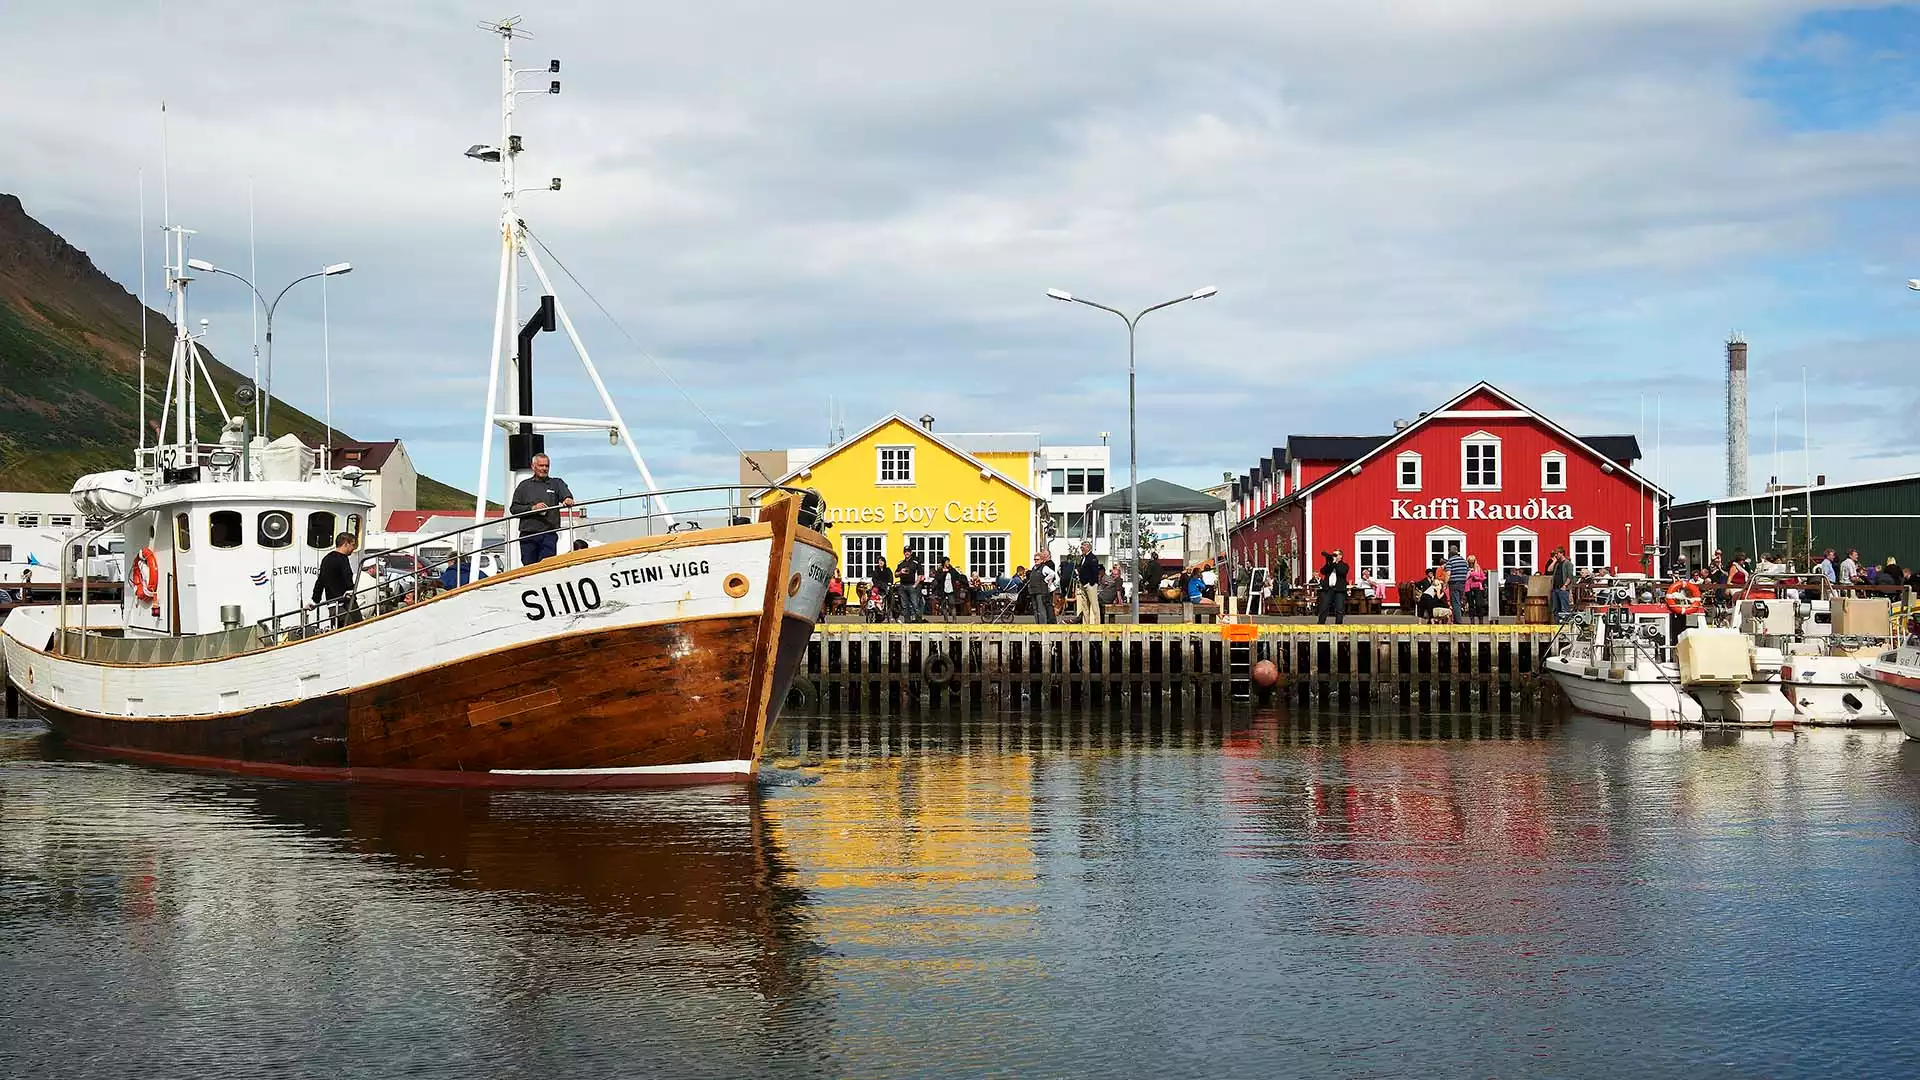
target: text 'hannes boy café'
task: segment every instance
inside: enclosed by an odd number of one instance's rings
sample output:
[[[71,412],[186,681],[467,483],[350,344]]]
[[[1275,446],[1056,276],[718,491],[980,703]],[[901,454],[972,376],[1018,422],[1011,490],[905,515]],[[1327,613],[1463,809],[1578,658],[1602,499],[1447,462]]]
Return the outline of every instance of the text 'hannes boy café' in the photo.
[[[1386,436],[1294,435],[1234,482],[1230,496],[1234,519],[1231,542],[1235,560],[1276,571],[1284,564],[1289,581],[1302,583],[1320,563],[1320,552],[1340,548],[1358,581],[1364,568],[1375,580],[1417,580],[1456,544],[1490,570],[1540,573],[1554,547],[1565,548],[1577,566],[1600,572],[1658,572],[1643,553],[1657,536],[1665,493],[1633,469],[1641,450],[1633,435],[1577,436],[1484,381]]]

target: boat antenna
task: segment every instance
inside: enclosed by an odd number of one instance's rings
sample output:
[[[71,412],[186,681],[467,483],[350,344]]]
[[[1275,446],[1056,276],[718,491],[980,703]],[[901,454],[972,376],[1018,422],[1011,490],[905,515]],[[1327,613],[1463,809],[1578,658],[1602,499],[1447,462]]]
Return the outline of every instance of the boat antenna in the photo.
[[[1811,465],[1810,416],[1808,401],[1807,369],[1803,364],[1802,369],[1803,397],[1803,467],[1805,471],[1806,528],[1807,558],[1809,567],[1813,565],[1812,549],[1814,538],[1814,476]]]
[[[253,364],[252,382],[254,391],[253,418],[255,431],[261,432],[262,418],[258,391],[261,376],[260,365],[260,344],[259,303],[250,303],[252,360]],[[249,240],[249,282],[258,281],[255,203],[255,185],[251,175],[248,180]]]
[[[324,403],[324,432],[322,461],[327,469],[332,469],[331,444],[331,379],[330,356],[330,323],[328,311],[328,275],[322,275],[320,280],[322,296],[323,363]]]
[[[530,473],[531,458],[541,450],[543,431],[607,431],[616,445],[623,443],[647,486],[647,504],[671,527],[675,521],[613,400],[534,246],[525,242],[533,235],[517,208],[516,163],[524,148],[521,137],[513,131],[516,99],[525,94],[559,94],[561,82],[549,76],[544,87],[521,89],[517,79],[525,74],[558,75],[560,60],[550,60],[544,67],[520,70],[513,67],[512,41],[533,36],[519,27],[519,15],[478,26],[501,39],[501,124],[499,145],[476,144],[465,151],[468,157],[499,165],[501,199],[499,277],[485,407],[479,479],[476,485],[474,524],[485,521],[496,426],[508,430],[508,462],[503,477],[506,496]],[[521,372],[522,355],[505,349],[509,335],[521,331],[518,311],[519,261],[525,259],[542,286],[542,318],[556,317],[606,409],[605,419],[532,416],[531,372]],[[514,390],[514,408],[503,412],[498,409],[502,375]],[[561,179],[554,179],[538,190],[560,191]],[[478,549],[475,545],[473,574],[478,575]]]
[[[144,169],[137,172],[138,179],[139,229],[139,328],[140,338],[137,381],[138,391],[136,469],[140,455],[146,448],[146,425],[145,416],[147,400],[148,311],[147,300],[148,269],[145,236],[146,227],[144,191]]]

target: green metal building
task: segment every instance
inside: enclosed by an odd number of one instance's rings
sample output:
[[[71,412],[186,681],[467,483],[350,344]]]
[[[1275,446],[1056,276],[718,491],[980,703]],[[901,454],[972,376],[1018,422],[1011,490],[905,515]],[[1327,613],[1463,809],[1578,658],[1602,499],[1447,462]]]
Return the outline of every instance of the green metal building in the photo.
[[[1701,567],[1716,549],[1731,557],[1738,550],[1751,556],[1771,552],[1790,554],[1795,565],[1804,565],[1805,551],[1859,549],[1862,562],[1882,563],[1891,554],[1904,566],[1920,565],[1920,473],[1876,480],[1786,489],[1756,495],[1719,498],[1670,506],[1667,518],[1666,565]]]

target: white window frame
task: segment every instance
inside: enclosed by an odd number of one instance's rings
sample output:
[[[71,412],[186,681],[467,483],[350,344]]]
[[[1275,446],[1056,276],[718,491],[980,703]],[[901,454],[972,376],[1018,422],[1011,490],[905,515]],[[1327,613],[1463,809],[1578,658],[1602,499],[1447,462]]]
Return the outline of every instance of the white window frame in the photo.
[[[1383,527],[1372,526],[1355,533],[1353,544],[1355,562],[1353,569],[1353,579],[1358,582],[1361,569],[1371,566],[1376,570],[1374,580],[1398,584],[1394,565],[1396,538],[1392,531]],[[1375,549],[1375,557],[1372,562],[1368,562],[1363,544],[1372,545]],[[1384,560],[1378,558],[1379,550],[1384,547]],[[1384,562],[1384,577],[1379,564]]]
[[[1529,545],[1531,560],[1526,565],[1526,573],[1531,576],[1540,573],[1540,552],[1538,535],[1532,530],[1515,527],[1504,530],[1497,535],[1497,564],[1500,580],[1505,579],[1509,566],[1506,549],[1509,541],[1517,542],[1523,540]]]
[[[929,574],[938,569],[941,557],[951,558],[951,553],[948,549],[949,534],[944,532],[904,533],[902,550],[903,554],[914,549],[914,542],[918,540],[923,541],[920,553],[923,570]],[[937,557],[932,557],[926,552],[924,542],[928,540],[938,540],[940,549]]]
[[[1704,565],[1705,549],[1705,540],[1690,540],[1679,543],[1679,556],[1691,570],[1699,569]]]
[[[887,533],[844,533],[841,537],[841,577],[847,581],[870,581],[872,576],[870,563],[859,568],[856,573],[851,556],[851,542],[855,540],[877,539],[880,559],[891,567],[886,550]]]
[[[1567,462],[1566,455],[1558,451],[1552,451],[1543,454],[1541,458],[1541,491],[1563,492],[1567,490]],[[1555,482],[1549,479],[1549,466],[1558,464],[1559,480]]]
[[[1576,569],[1591,568],[1596,574],[1611,564],[1612,547],[1610,533],[1597,527],[1589,526],[1574,531],[1570,536],[1568,548],[1569,556]],[[1596,542],[1599,546],[1599,558],[1595,560],[1592,549]],[[1582,551],[1583,544],[1587,550]]]
[[[1422,455],[1417,452],[1407,451],[1397,455],[1395,461],[1396,490],[1416,492],[1422,490],[1424,477]],[[1407,465],[1412,465],[1413,478],[1410,484],[1406,478]]]
[[[904,486],[914,486],[916,470],[916,448],[911,444],[886,444],[876,446],[876,485],[893,487]],[[904,479],[886,479],[885,462],[889,451],[904,452],[906,464],[906,475]]]
[[[1497,492],[1501,490],[1504,477],[1504,461],[1500,438],[1486,431],[1478,431],[1461,439],[1461,486],[1463,491],[1484,491]],[[1468,466],[1470,448],[1490,449],[1492,453],[1493,483],[1470,482]],[[1484,460],[1486,455],[1477,455]]]
[[[21,513],[16,516],[16,522],[19,527],[32,528],[40,528],[42,515],[37,513]]]
[[[1011,534],[1006,532],[971,532],[964,534],[968,561],[964,569],[967,574],[980,576],[983,580],[991,580],[1005,573],[1010,573],[1012,568],[1011,553]],[[997,573],[989,572],[992,568],[977,566],[974,551],[974,543],[976,539],[984,541],[999,540],[1001,544],[1001,556],[1002,564]]]
[[[1428,561],[1422,568],[1423,570],[1444,564],[1447,554],[1446,550],[1449,545],[1457,544],[1464,555],[1467,551],[1466,536],[1461,530],[1450,527],[1441,527],[1430,531],[1425,535]]]

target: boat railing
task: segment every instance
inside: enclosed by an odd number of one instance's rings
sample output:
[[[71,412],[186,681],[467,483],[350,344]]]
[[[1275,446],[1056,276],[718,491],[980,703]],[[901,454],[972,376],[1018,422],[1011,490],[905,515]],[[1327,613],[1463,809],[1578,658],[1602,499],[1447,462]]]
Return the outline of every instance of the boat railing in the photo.
[[[400,576],[382,575],[382,580],[318,605],[308,605],[257,622],[258,640],[265,646],[316,637],[475,583],[490,575],[480,568],[492,556],[507,556],[519,539],[507,524],[550,512],[544,509],[489,518],[466,526],[366,555],[364,559],[386,559],[395,554],[411,554],[415,567]],[[639,513],[580,520],[559,530],[562,534],[587,526],[644,525],[652,535],[694,532],[706,527],[700,519],[722,515],[726,525],[747,523],[752,519],[740,514],[741,509],[759,509],[759,501],[777,492],[799,498],[801,525],[820,531],[825,523],[825,504],[817,490],[759,485],[728,485],[649,490],[590,500],[576,500],[568,510],[579,512],[592,507],[643,500],[645,509]],[[726,501],[665,509],[659,497],[726,495]],[[429,550],[452,547],[445,555],[429,556]],[[589,541],[575,540],[576,549],[593,546]],[[660,533],[654,533],[655,524],[668,523]],[[489,539],[489,530],[498,530],[500,537]]]

